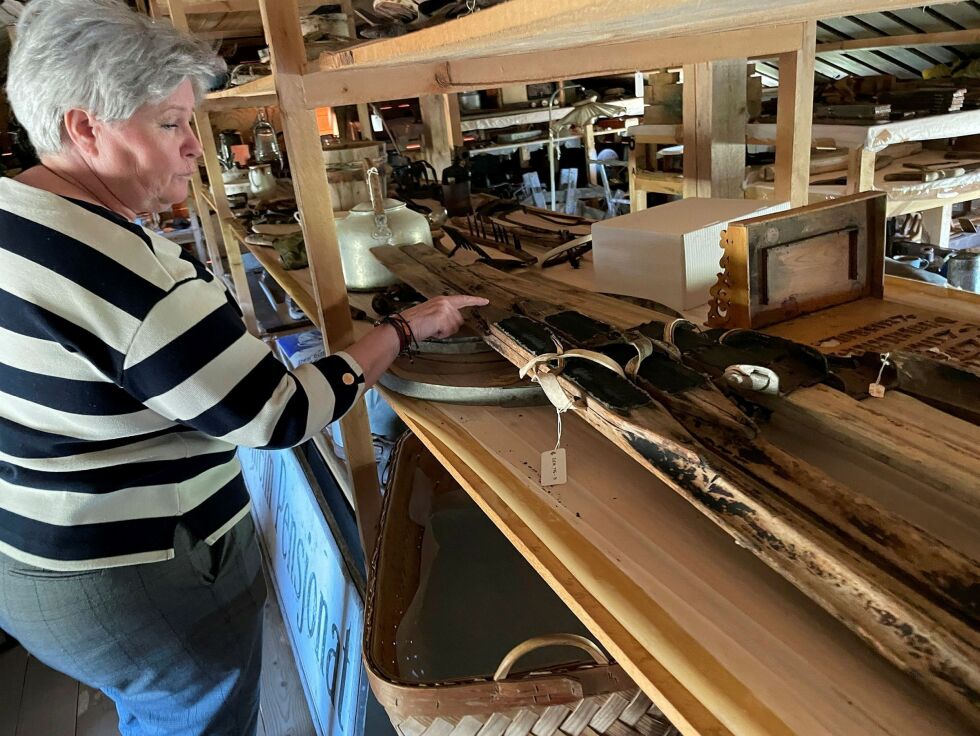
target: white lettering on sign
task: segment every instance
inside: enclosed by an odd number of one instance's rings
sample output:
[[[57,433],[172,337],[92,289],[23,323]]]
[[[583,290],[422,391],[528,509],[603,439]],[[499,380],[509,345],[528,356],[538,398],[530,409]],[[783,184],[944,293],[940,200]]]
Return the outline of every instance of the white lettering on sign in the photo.
[[[348,574],[340,551],[293,450],[263,451],[241,448],[239,452],[245,478],[253,498],[253,510],[283,612],[283,617],[306,690],[318,736],[360,736],[363,732],[368,683],[361,660],[364,606],[360,596]]]

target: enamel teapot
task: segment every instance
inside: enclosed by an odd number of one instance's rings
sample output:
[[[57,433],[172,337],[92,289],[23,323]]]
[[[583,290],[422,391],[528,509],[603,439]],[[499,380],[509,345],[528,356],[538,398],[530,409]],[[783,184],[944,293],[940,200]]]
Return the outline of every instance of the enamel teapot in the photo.
[[[357,204],[345,218],[337,221],[336,228],[346,285],[351,291],[369,291],[381,289],[399,283],[398,279],[372,255],[371,249],[380,246],[392,246],[422,243],[432,246],[432,238],[427,217],[408,209],[405,203],[397,200],[384,198],[381,191],[380,176],[377,167],[370,167],[367,172],[371,201]]]

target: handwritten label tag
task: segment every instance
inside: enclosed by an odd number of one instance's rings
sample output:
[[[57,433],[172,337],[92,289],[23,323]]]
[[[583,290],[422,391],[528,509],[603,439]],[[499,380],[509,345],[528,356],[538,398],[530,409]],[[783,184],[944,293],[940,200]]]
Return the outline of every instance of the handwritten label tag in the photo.
[[[556,450],[543,452],[541,456],[541,482],[543,486],[549,486],[565,484],[567,480],[566,461],[565,448],[560,448]]]
[[[885,393],[885,387],[881,384],[876,382],[869,385],[868,392],[871,397],[880,399],[884,397]]]

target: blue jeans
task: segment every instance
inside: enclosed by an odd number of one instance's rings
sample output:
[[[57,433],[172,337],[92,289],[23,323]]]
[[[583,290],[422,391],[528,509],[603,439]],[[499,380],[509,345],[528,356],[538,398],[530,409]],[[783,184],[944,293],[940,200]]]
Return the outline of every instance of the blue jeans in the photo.
[[[103,692],[116,703],[122,736],[254,736],[257,727],[265,586],[253,523],[248,515],[213,546],[194,539],[180,526],[175,539],[175,558],[169,561],[82,572],[65,573],[48,571],[20,563],[0,554],[0,625],[43,663]]]

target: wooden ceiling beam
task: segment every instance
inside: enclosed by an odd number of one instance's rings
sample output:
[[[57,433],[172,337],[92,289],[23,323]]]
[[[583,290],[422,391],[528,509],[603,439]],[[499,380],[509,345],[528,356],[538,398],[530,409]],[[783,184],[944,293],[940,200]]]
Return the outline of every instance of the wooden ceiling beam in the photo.
[[[799,48],[802,36],[802,23],[774,27],[724,32],[703,36],[666,38],[652,42],[645,39],[623,43],[589,46],[587,53],[577,47],[483,58],[456,59],[437,62],[421,62],[388,66],[313,71],[304,76],[305,97],[308,108],[369,102],[412,96],[491,88],[511,84],[526,84],[564,78],[608,75],[678,66],[688,63],[746,57],[761,58],[777,56]]]
[[[823,52],[884,49],[896,47],[910,48],[941,45],[959,45],[980,44],[980,29],[970,29],[957,31],[889,36],[856,39],[816,44],[816,50],[818,54]]]

